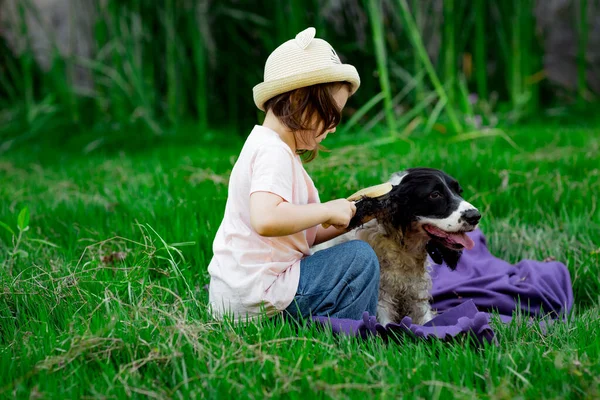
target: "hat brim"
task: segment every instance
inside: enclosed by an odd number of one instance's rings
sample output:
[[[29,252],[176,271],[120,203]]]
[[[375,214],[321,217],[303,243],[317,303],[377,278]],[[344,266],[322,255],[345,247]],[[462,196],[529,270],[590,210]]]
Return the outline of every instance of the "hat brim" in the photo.
[[[253,89],[254,102],[259,109],[263,111],[265,102],[278,95],[292,90],[317,84],[335,82],[341,82],[345,81],[350,83],[352,87],[350,94],[354,94],[360,85],[360,78],[357,71],[354,66],[347,64],[343,64],[312,71],[258,84]]]

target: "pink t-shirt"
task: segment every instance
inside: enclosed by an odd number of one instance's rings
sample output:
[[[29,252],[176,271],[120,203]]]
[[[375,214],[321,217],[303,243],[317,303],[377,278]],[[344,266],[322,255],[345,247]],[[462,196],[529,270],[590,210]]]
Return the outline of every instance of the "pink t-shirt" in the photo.
[[[228,197],[222,222],[216,234],[213,245],[213,257],[208,268],[211,279],[209,287],[209,300],[213,315],[219,319],[225,314],[231,314],[237,319],[257,317],[263,310],[269,317],[287,308],[291,303],[297,291],[300,273],[300,260],[309,254],[316,237],[317,227],[285,237],[264,237],[255,232],[250,223],[250,194],[261,191],[274,193],[290,203],[301,205],[320,202],[316,187],[304,168],[300,158],[281,139],[277,133],[265,127],[256,125],[249,135],[235,164],[230,177]]]

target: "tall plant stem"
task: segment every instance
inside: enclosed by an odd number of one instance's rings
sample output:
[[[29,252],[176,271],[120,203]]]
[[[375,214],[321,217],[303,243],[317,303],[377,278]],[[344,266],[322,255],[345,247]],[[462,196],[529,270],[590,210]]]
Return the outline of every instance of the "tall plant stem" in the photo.
[[[422,5],[421,0],[413,0],[412,5],[416,25],[419,32],[422,32],[422,18],[423,14],[421,9]],[[424,86],[422,80],[418,80],[415,89],[415,104],[419,104],[422,100],[424,96]],[[420,59],[420,58],[416,52],[413,52],[414,70],[415,77],[423,72],[423,64]]]
[[[439,101],[446,104],[446,111],[453,129],[457,132],[462,132],[462,127],[458,119],[454,109],[454,105],[448,103],[448,96],[438,77],[426,51],[414,20],[411,14],[406,0],[398,0],[399,8],[400,6],[401,15],[407,27],[409,38],[415,50],[419,56],[436,91],[439,97]]]
[[[176,123],[178,119],[178,82],[176,62],[176,42],[175,15],[175,7],[174,0],[167,0],[166,5],[165,19],[166,41],[166,55],[167,89],[167,99],[168,117],[172,123]]]
[[[513,109],[517,111],[520,106],[522,91],[522,64],[521,39],[522,41],[521,32],[521,16],[522,7],[519,0],[516,0],[515,9],[512,22],[511,49],[512,47],[511,68],[511,98]]]
[[[486,14],[485,4],[487,0],[475,0],[474,4],[475,8],[475,44],[474,59],[477,90],[479,97],[484,100],[487,100],[488,96],[487,79],[486,56],[485,18]]]
[[[448,104],[454,106],[456,105],[455,89],[457,84],[456,53],[456,49],[455,14],[454,0],[443,0],[443,7],[444,51],[443,55],[444,67],[444,78],[448,84]]]
[[[192,50],[197,81],[195,93],[195,104],[200,131],[205,131],[208,127],[208,83],[206,78],[208,72],[206,51],[203,40],[201,31],[198,26],[206,20],[203,14],[205,10],[200,8],[201,6],[195,3],[193,10],[195,23],[190,25],[191,36],[192,40]]]
[[[578,97],[580,102],[585,101],[587,89],[586,80],[586,54],[588,39],[588,34],[589,28],[587,14],[587,0],[579,0],[578,4],[579,6],[578,14],[579,18],[578,25],[578,43],[577,66],[577,79]]]
[[[23,88],[25,96],[25,110],[28,122],[30,122],[31,111],[33,107],[34,100],[33,79],[33,52],[28,32],[27,19],[27,14],[26,5],[22,3],[18,3],[18,9],[21,27],[20,28],[21,34],[25,39],[26,47],[21,58],[21,65],[23,80]]]
[[[384,95],[384,106],[386,118],[386,122],[389,130],[392,135],[397,134],[396,125],[388,71],[387,58],[384,37],[384,32],[382,20],[381,5],[381,0],[368,0],[368,12],[372,29],[374,45],[381,88]]]

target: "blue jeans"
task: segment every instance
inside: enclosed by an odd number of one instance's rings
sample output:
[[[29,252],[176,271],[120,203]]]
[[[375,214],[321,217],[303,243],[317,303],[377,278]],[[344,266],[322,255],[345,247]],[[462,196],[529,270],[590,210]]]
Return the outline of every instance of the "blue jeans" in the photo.
[[[370,315],[375,315],[377,306],[379,285],[379,263],[376,255],[370,245],[363,241],[353,240],[319,251],[303,259],[300,265],[300,279],[298,289],[294,300],[285,312],[294,319],[305,318],[312,316],[327,316],[335,318],[361,319],[363,312],[368,311]]]

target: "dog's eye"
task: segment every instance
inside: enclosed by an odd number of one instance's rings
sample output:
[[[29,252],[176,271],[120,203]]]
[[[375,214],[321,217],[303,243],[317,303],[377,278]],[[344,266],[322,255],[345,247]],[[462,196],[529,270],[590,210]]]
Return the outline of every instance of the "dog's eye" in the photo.
[[[442,196],[440,192],[436,191],[434,192],[432,192],[429,197],[432,199],[436,199],[441,197]]]

